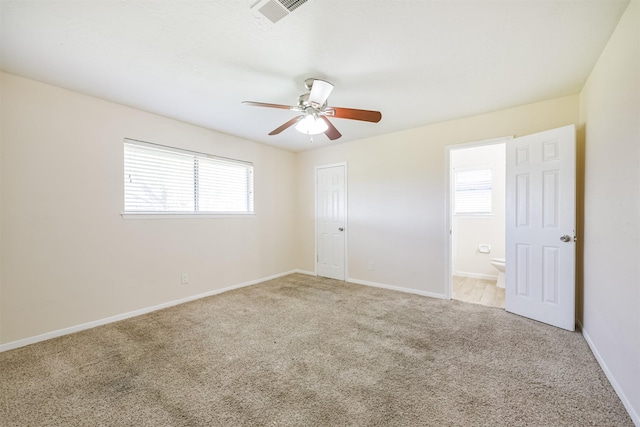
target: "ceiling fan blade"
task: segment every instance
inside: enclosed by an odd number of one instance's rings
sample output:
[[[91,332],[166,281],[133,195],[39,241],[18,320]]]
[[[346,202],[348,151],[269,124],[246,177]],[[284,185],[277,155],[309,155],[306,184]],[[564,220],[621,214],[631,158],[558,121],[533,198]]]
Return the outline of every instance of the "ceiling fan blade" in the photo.
[[[323,80],[315,79],[311,88],[309,99],[309,103],[313,106],[317,108],[323,106],[326,102],[330,94],[334,87],[332,84]]]
[[[326,114],[332,117],[364,121],[373,122],[378,123],[382,117],[381,112],[377,111],[356,109],[337,107],[328,107],[325,111]]]
[[[296,123],[304,117],[304,116],[301,115],[293,118],[271,132],[270,131],[269,135],[276,135],[280,133],[284,130],[290,127]]]
[[[324,116],[320,116],[321,119],[324,120],[328,127],[328,129],[324,132],[329,139],[331,140],[335,140],[341,137],[342,136],[341,134],[329,120]]]
[[[295,107],[285,105],[277,104],[266,103],[249,101],[243,101],[242,104],[253,106],[263,107],[274,108],[291,110],[295,108]]]

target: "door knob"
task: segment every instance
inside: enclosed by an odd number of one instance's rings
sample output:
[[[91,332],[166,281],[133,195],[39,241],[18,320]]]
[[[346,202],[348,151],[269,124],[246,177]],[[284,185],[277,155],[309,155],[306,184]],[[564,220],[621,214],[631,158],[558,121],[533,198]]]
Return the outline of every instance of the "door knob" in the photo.
[[[560,240],[563,242],[569,242],[571,241],[571,237],[568,235],[564,235],[560,237]]]
[[[341,227],[337,229],[340,231],[343,231],[345,229]]]

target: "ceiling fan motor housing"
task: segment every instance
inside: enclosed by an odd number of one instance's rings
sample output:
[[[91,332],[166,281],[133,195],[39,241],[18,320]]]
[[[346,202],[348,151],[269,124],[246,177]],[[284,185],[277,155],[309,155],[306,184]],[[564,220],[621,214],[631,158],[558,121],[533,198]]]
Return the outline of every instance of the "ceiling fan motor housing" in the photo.
[[[303,108],[303,109],[310,105],[309,102],[309,97],[310,93],[308,92],[303,94],[298,97],[298,107]]]

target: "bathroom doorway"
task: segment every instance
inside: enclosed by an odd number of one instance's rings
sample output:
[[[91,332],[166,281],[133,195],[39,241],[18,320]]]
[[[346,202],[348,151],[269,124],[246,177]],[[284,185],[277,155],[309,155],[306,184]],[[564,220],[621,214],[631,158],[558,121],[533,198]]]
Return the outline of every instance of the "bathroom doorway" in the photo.
[[[450,186],[449,196],[450,274],[450,296],[456,300],[488,306],[504,308],[505,304],[504,273],[505,246],[505,210],[506,142],[510,137],[501,138],[448,147],[449,180]]]

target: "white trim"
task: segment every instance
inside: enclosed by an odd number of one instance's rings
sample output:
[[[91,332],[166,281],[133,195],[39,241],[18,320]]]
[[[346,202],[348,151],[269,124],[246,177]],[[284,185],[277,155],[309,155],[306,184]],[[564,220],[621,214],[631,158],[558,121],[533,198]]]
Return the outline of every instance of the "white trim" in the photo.
[[[343,162],[341,163],[337,163],[325,165],[317,166],[314,169],[314,253],[316,261],[314,261],[314,275],[317,275],[318,254],[317,249],[318,242],[317,241],[318,230],[317,215],[317,198],[318,182],[317,178],[319,169],[322,169],[343,166],[345,175],[344,176],[345,216],[345,227],[346,229],[344,243],[345,241],[344,254],[344,273],[345,281],[348,276],[348,237],[349,233],[348,212],[348,162]]]
[[[345,281],[349,276],[349,262],[348,264],[349,257],[349,238],[348,240],[349,232],[349,224],[348,207],[349,203],[348,180],[348,163],[344,161],[345,173],[344,185],[345,199],[345,226],[346,230],[345,235],[345,251],[344,255],[345,271]]]
[[[600,366],[615,391],[622,402],[629,415],[636,426],[640,426],[640,415],[638,414],[611,372],[598,351],[594,343],[580,321],[576,319],[576,323],[579,329],[586,341]]]
[[[314,217],[314,255],[315,261],[313,261],[314,269],[314,275],[317,276],[319,255],[317,250],[318,248],[318,238],[317,240],[318,231],[317,212],[318,208],[317,204],[318,180],[318,167],[314,167],[314,178],[313,176],[314,181],[314,209],[313,213]]]
[[[505,136],[482,140],[473,141],[473,142],[454,144],[446,146],[445,149],[449,150],[452,149],[454,150],[459,149],[464,149],[484,146],[497,144],[506,142],[513,139],[515,137],[512,135],[507,135]]]
[[[182,213],[146,213],[123,212],[119,214],[126,220],[154,220],[163,219],[161,220],[170,219],[192,219],[215,218],[226,218],[249,217],[255,217],[255,212],[237,213],[196,213],[192,212]]]
[[[445,189],[446,187],[444,204],[445,212],[445,253],[446,259],[444,271],[445,276],[444,279],[445,287],[444,294],[446,299],[452,299],[453,289],[453,283],[452,272],[453,268],[452,247],[452,227],[453,225],[451,212],[453,212],[452,201],[452,173],[453,173],[450,162],[450,146],[446,146],[445,149]]]
[[[315,272],[303,270],[297,269],[292,272],[297,273],[304,274],[306,275],[317,276],[317,274]]]
[[[477,273],[465,272],[458,272],[458,271],[453,274],[453,276],[465,277],[470,278],[480,279],[491,280],[497,280],[499,276],[495,275],[490,275]]]
[[[382,288],[401,292],[415,294],[427,297],[435,298],[440,299],[450,299],[445,294],[441,294],[427,291],[423,291],[409,288],[395,286],[368,281],[351,278],[346,279],[347,282],[362,285],[373,287]]]
[[[298,269],[285,272],[253,280],[191,296],[149,307],[81,324],[53,331],[0,345],[0,353],[6,351],[62,336],[103,325],[138,316],[173,306],[236,289],[249,286],[277,278],[298,272],[303,273],[307,273]]]
[[[459,214],[453,213],[453,216],[460,219],[493,219],[496,215],[493,213],[463,213]]]

